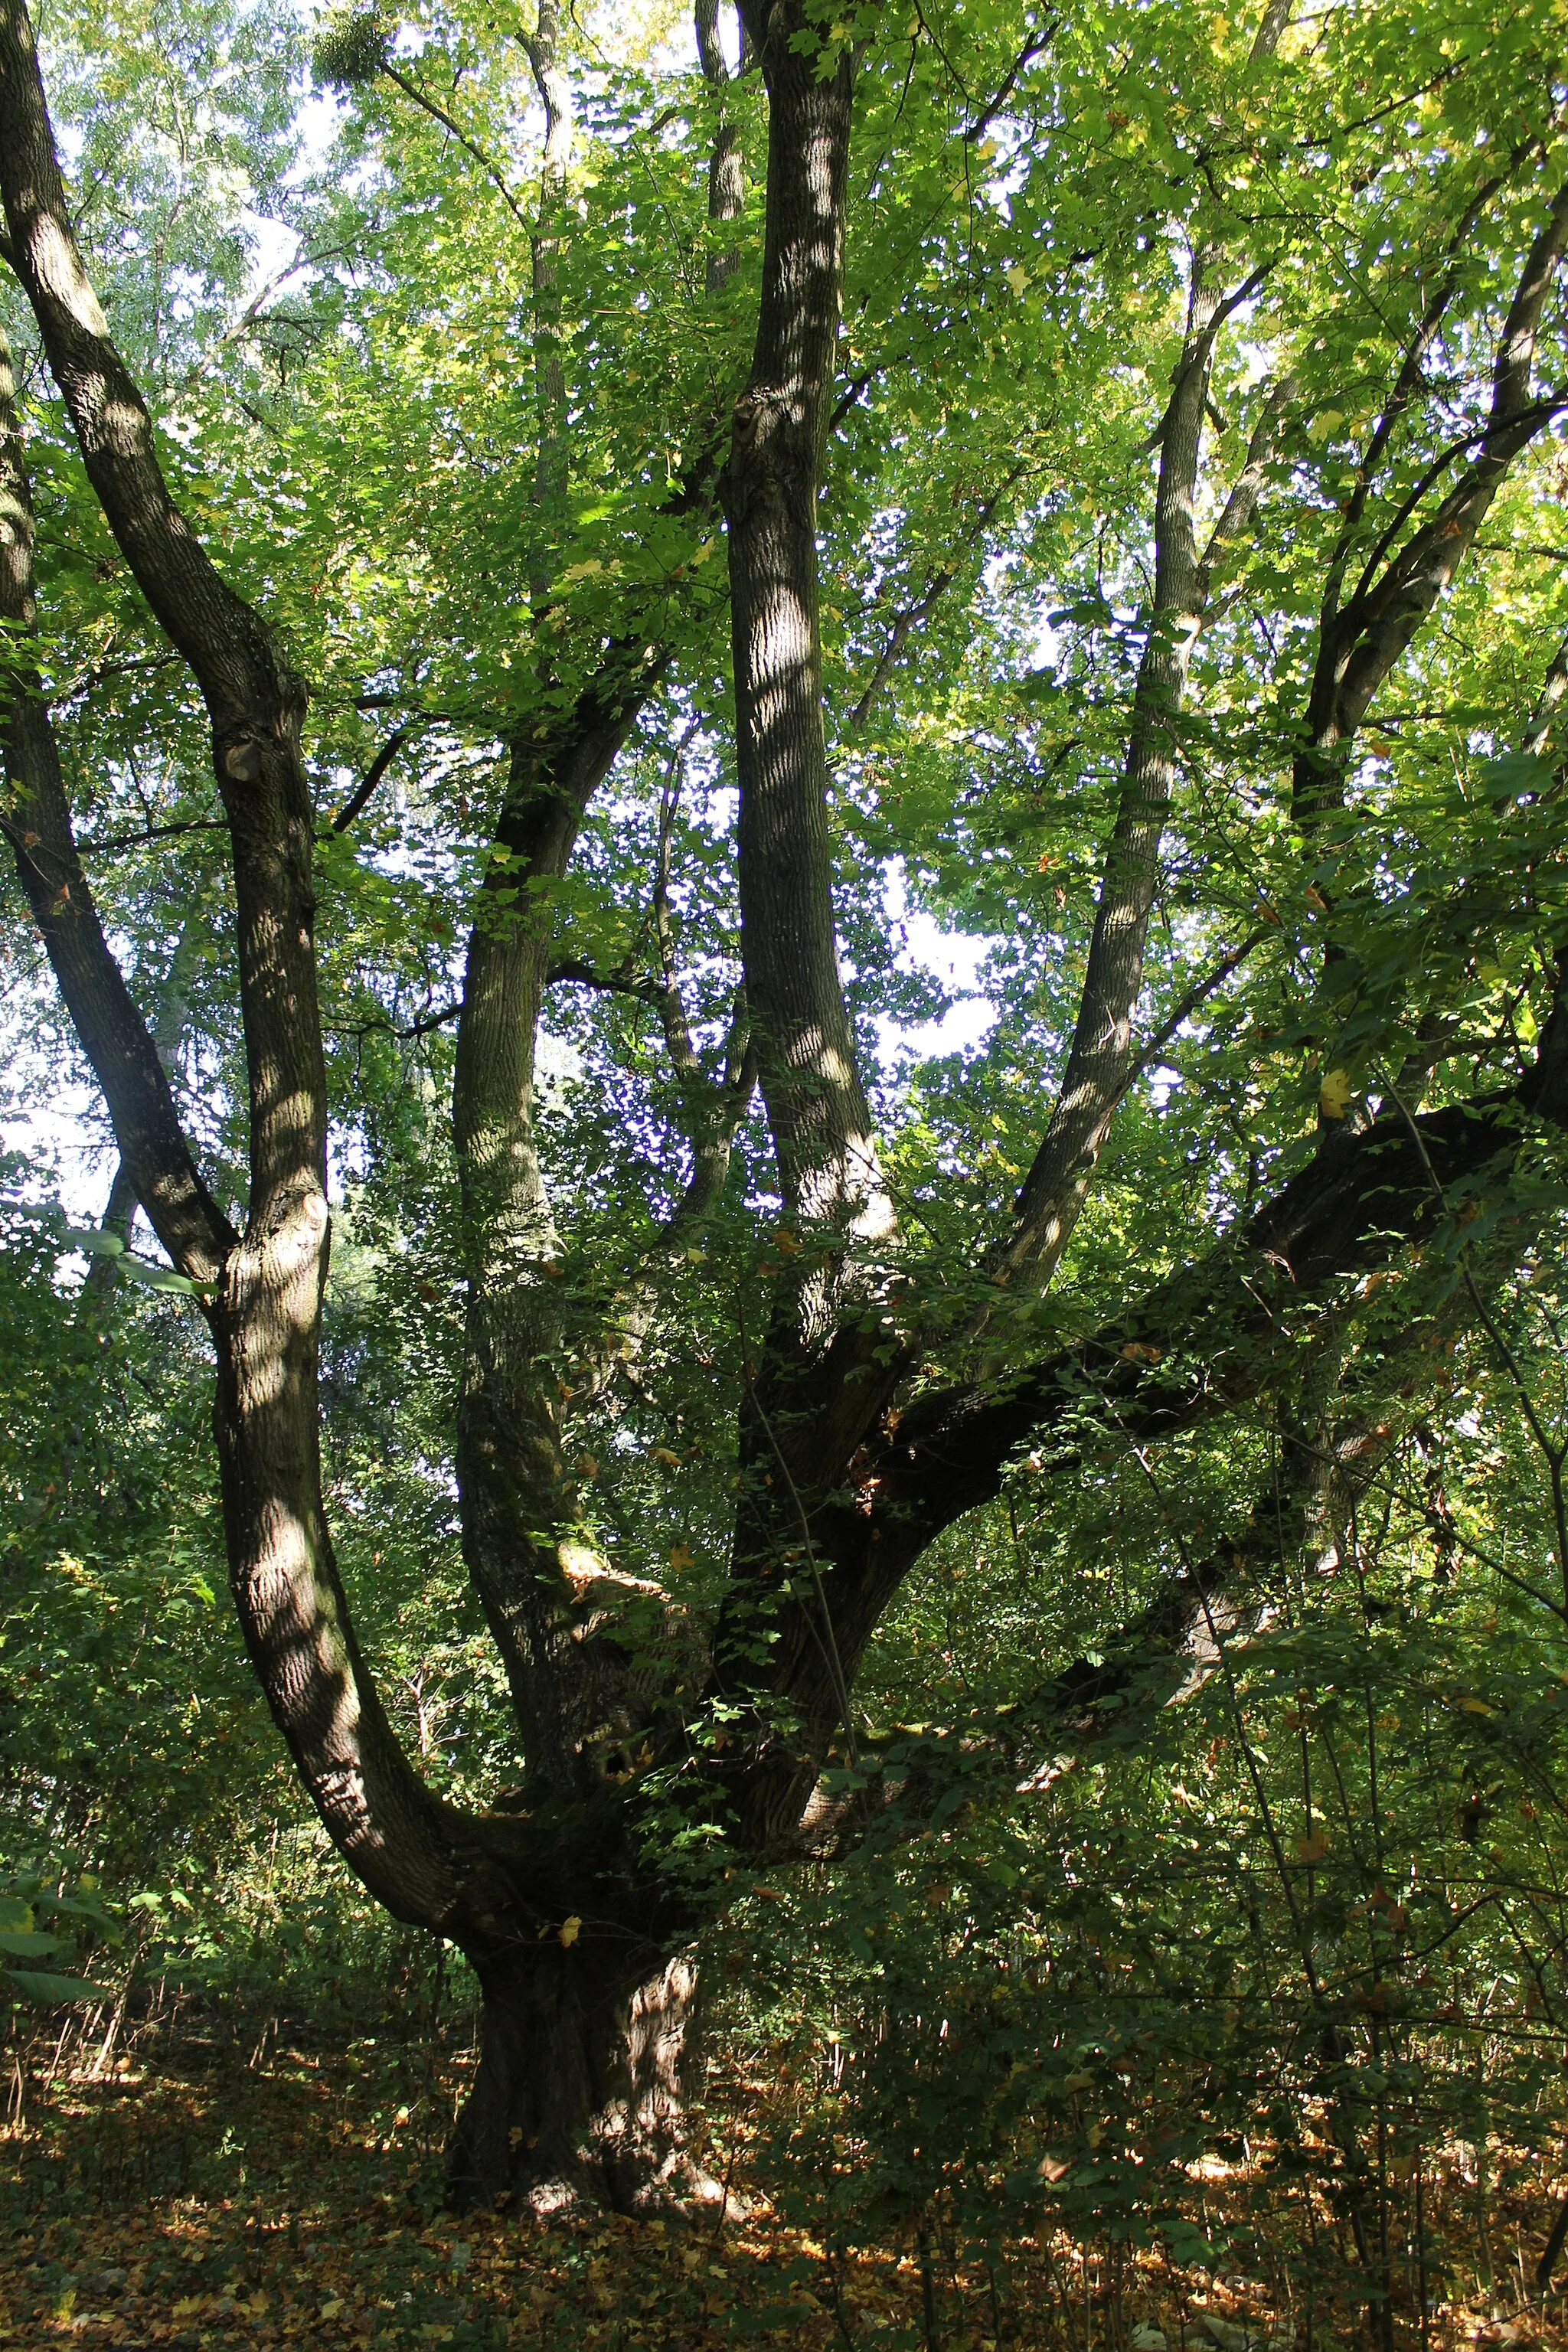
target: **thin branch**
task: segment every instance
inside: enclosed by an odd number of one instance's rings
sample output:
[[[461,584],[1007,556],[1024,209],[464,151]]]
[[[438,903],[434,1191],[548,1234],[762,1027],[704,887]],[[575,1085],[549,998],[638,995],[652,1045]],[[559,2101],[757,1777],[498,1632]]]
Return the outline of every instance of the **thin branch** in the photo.
[[[328,830],[334,835],[342,835],[362,812],[412,732],[412,723],[405,723],[395,730],[374,759],[363,780],[330,821]]]
[[[105,661],[83,672],[75,679],[62,684],[46,698],[51,709],[89,695],[100,685],[114,677],[153,671],[177,664],[181,658],[177,654],[171,652]]]
[[[1162,446],[1194,369],[1201,370],[1204,379],[1203,409],[1207,408],[1207,373],[1219,331],[1237,309],[1262,288],[1271,271],[1272,262],[1259,266],[1214,312],[1203,334],[1190,342],[1173,380],[1172,394],[1161,419],[1138,446],[1137,455],[1147,457]]]
[[[545,985],[569,984],[584,986],[598,992],[623,994],[657,1006],[661,1003],[664,992],[658,982],[648,979],[638,979],[625,971],[606,972],[580,959],[563,957],[552,959],[545,972]]]
[[[416,1039],[446,1025],[457,1018],[461,1010],[461,1000],[457,1000],[408,1025],[402,1025],[386,1019],[374,1019],[360,1023],[327,1024],[328,1034],[358,1037],[377,1034],[389,1034],[400,1040]]]
[[[1060,27],[1061,18],[1053,18],[1040,33],[1026,43],[988,105],[979,113],[962,133],[963,143],[971,144],[981,139],[991,122],[1005,105],[1028,65],[1047,50]]]
[[[847,730],[854,732],[863,726],[869,710],[913,631],[926,620],[965,567],[955,562],[943,566],[931,575],[924,593],[913,604],[897,614],[871,677],[848,715]],[[1006,494],[1029,469],[1027,460],[1021,460],[1008,473],[1001,486],[975,511],[974,531],[984,530]]]
[[[1557,392],[1537,402],[1520,414],[1489,417],[1486,424],[1450,443],[1430,464],[1401,505],[1373,547],[1345,609],[1348,616],[1367,603],[1373,577],[1401,530],[1448,467],[1468,449],[1477,448],[1484,458],[1488,443],[1505,432],[1529,425],[1538,427],[1568,406],[1568,393]]]
[[[1226,951],[1224,957],[1190,986],[1161,1027],[1151,1036],[1130,1066],[1117,1101],[1121,1100],[1196,1009],[1266,940],[1275,935],[1273,926],[1255,930],[1237,948]]]
[[[521,227],[528,234],[532,234],[532,226],[515,200],[496,164],[443,107],[390,61],[384,61],[382,70],[404,93],[453,135],[490,179]]]
[[[157,839],[208,831],[228,831],[227,819],[192,820],[151,825],[140,832],[80,841],[76,845],[80,856],[106,855],[147,845]]]
[[[843,419],[856,404],[880,371],[875,368],[868,368],[848,381],[846,389],[831,411],[828,419],[827,433],[830,438]]]
[[[1370,493],[1372,483],[1397,423],[1421,384],[1425,357],[1459,284],[1458,257],[1483,209],[1504,183],[1502,173],[1487,180],[1461,217],[1446,248],[1448,271],[1428,299],[1422,320],[1405,352],[1393,388],[1357,467],[1355,484],[1330,562],[1322,605],[1325,622],[1337,611],[1345,563]]]

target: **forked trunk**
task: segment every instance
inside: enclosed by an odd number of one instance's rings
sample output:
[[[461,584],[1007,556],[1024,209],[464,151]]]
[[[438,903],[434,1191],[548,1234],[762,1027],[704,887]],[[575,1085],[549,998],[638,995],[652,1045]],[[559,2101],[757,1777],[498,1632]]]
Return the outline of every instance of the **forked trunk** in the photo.
[[[477,1963],[483,2000],[479,2073],[457,2124],[447,2163],[448,2200],[459,2210],[504,2200],[546,2215],[582,2202],[642,2213],[716,2197],[717,2187],[691,2158],[686,2148],[687,2082],[693,2061],[694,1965],[684,1953],[661,1959],[646,1947],[587,1937],[565,1949],[553,1937],[543,1946],[513,1946]]]

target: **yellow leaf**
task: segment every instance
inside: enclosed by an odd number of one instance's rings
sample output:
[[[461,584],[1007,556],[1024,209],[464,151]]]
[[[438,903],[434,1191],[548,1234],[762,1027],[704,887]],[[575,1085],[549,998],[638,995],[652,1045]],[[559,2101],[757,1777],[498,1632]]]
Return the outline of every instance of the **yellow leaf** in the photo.
[[[335,2319],[341,2313],[343,2307],[342,2298],[333,2297],[323,2302],[320,2307],[319,2316],[324,2322]]]
[[[680,1465],[679,1456],[668,1446],[657,1445],[650,1448],[650,1459],[672,1469],[679,1469]]]
[[[1342,1118],[1353,1095],[1354,1089],[1349,1073],[1342,1067],[1326,1072],[1321,1081],[1320,1092],[1320,1108],[1325,1118],[1336,1119]]]
[[[563,1948],[570,1948],[579,1937],[583,1923],[580,1916],[573,1915],[563,1922],[559,1931],[559,1941]]]
[[[686,1544],[682,1543],[673,1547],[668,1555],[668,1565],[673,1570],[679,1570],[691,1566],[695,1555]]]

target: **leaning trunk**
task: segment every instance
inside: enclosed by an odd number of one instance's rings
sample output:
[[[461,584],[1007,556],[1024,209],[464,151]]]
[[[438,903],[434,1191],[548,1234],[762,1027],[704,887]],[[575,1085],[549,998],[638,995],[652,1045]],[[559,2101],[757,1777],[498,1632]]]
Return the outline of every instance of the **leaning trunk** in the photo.
[[[686,2150],[687,2084],[692,2063],[696,1971],[688,1954],[668,1956],[618,1938],[585,1937],[565,1947],[557,1936],[540,1945],[510,1945],[475,1960],[482,1994],[479,2070],[448,2150],[448,2199],[458,2210],[510,2201],[544,2215],[583,2201],[632,2214],[714,2190]]]

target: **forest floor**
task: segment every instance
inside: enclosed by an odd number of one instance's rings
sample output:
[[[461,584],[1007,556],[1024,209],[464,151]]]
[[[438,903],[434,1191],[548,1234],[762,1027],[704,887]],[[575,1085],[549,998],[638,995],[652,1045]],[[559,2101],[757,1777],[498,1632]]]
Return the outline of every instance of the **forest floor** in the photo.
[[[1368,2341],[1353,2303],[1303,2329],[1261,2289],[1175,2271],[1156,2257],[1128,2264],[1024,2237],[965,2258],[936,2246],[923,2276],[914,2242],[838,2252],[774,2214],[741,2160],[734,2183],[749,2201],[745,2218],[640,2222],[603,2216],[544,2223],[442,2214],[438,2146],[461,2086],[461,2060],[364,2040],[332,2051],[279,2046],[254,2054],[184,2045],[102,2079],[61,2074],[17,2116],[0,2137],[0,2347],[153,2347],[195,2352],[229,2347],[528,2347],[528,2352],[694,2352],[747,2343],[865,2351],[1163,2352],[1323,2352]],[[1398,2319],[1395,2351],[1568,2352],[1560,2304],[1516,2311],[1495,2291],[1483,2311],[1455,2305]]]

